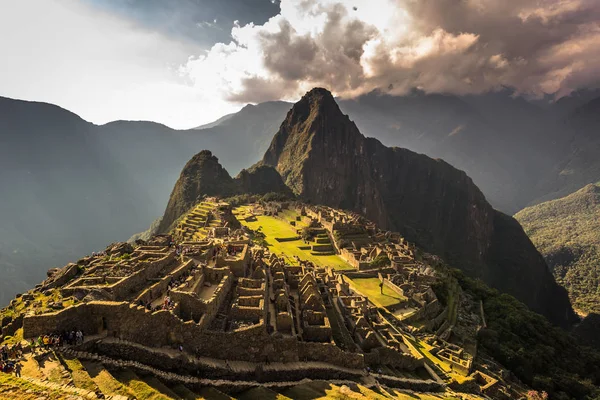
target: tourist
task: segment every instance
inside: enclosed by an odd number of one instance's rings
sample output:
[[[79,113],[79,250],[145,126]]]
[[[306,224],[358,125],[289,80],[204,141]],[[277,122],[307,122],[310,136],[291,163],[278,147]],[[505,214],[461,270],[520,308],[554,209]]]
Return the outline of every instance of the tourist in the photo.
[[[21,363],[17,362],[14,367],[15,376],[17,377],[21,377],[21,370],[22,368]]]

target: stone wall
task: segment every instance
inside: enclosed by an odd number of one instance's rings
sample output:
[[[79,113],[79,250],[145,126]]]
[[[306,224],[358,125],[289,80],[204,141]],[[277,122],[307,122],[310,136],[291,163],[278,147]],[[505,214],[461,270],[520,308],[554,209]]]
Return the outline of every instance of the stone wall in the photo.
[[[20,329],[23,325],[23,320],[24,316],[23,315],[19,315],[19,316],[15,318],[9,323],[6,326],[2,327],[1,334],[0,336],[3,338],[7,336],[13,336],[18,329]]]
[[[136,301],[141,301],[145,303],[153,301],[166,292],[171,279],[175,280],[188,271],[194,266],[193,260],[189,260],[178,268],[172,273],[167,275],[158,282],[153,285],[140,294],[136,299]]]
[[[53,275],[51,279],[47,280],[49,283],[44,283],[43,288],[44,290],[58,287],[64,285],[72,279],[78,274],[79,270],[79,265],[72,263],[70,263],[58,271]]]
[[[264,323],[230,332],[215,332],[207,330],[192,321],[184,322],[171,312],[163,310],[152,313],[143,307],[138,307],[125,302],[92,302],[80,304],[54,313],[26,316],[23,321],[24,337],[30,338],[53,332],[58,332],[75,328],[80,329],[87,335],[94,334],[106,329],[110,336],[151,347],[161,347],[165,345],[183,345],[185,350],[193,354],[214,358],[255,362],[268,360],[272,362],[296,362],[300,360],[319,361],[350,368],[364,368],[363,355],[343,351],[333,344],[300,342],[294,337],[288,338],[276,338],[267,334]]]
[[[357,353],[346,352],[334,345],[329,343],[299,342],[296,341],[298,350],[298,356],[301,361],[316,361],[328,363],[349,368],[362,369],[365,367],[365,363],[363,354]]]
[[[423,366],[424,362],[424,357],[417,358],[409,354],[401,353],[395,349],[386,347],[377,347],[379,348],[372,349],[370,353],[369,362],[372,365],[386,365],[405,370],[411,370],[411,371]]]

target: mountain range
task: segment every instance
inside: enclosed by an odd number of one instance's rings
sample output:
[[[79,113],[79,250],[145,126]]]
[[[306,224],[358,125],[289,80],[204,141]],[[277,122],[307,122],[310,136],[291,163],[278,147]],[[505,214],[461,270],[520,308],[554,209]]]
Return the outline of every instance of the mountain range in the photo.
[[[228,171],[235,173],[260,160],[292,105],[285,102],[270,102],[247,106],[238,112],[196,129],[178,131],[156,123],[139,121],[118,121],[99,126],[87,122],[70,112],[53,105],[0,98],[0,183],[5,190],[0,205],[0,271],[6,278],[0,282],[0,305],[38,281],[46,270],[105,246],[109,241],[128,238],[132,234],[143,230],[163,212],[169,193],[186,161],[201,149],[210,149]],[[383,145],[403,147],[447,162],[465,172],[481,190],[481,200],[510,215],[529,204],[561,196],[599,179],[599,162],[593,155],[600,141],[596,134],[598,103],[595,92],[586,92],[549,106],[542,106],[504,92],[468,97],[425,94],[416,90],[405,97],[392,97],[376,92],[351,100],[337,99],[341,111],[348,115],[362,134],[378,139]],[[403,150],[394,149],[392,158],[401,157]],[[427,230],[425,226],[412,226],[414,230]],[[504,220],[513,229],[521,229]]]
[[[545,315],[556,324],[566,326],[575,321],[565,290],[556,284],[542,257],[514,219],[493,209],[479,189],[465,173],[444,162],[405,149],[385,147],[378,139],[364,137],[348,116],[343,114],[330,92],[321,88],[314,88],[290,109],[261,161],[252,167],[252,171],[275,169],[278,173],[263,177],[264,192],[281,192],[284,183],[301,201],[352,210],[361,213],[385,229],[395,230],[427,251],[441,256],[450,264],[504,292],[512,294],[534,310]],[[236,190],[234,183],[210,152],[204,151],[193,158],[184,169],[175,187],[164,215],[160,231],[167,232],[173,221],[186,212],[204,195],[230,196],[244,191]]]

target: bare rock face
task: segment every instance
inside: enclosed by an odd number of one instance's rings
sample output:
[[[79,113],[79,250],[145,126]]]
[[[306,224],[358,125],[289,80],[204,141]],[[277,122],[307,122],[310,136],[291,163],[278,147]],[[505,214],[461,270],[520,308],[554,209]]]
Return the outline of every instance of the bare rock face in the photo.
[[[130,244],[126,242],[118,242],[116,243],[110,244],[105,250],[106,254],[110,256],[111,255],[120,256],[124,254],[128,254],[133,252],[133,246]]]
[[[353,122],[341,112],[332,95],[326,89],[316,88],[307,93],[289,112],[264,156],[262,163],[275,167],[287,185],[301,200],[360,212],[383,228],[396,230],[429,252],[440,255],[453,266],[464,270],[468,275],[484,279],[488,284],[513,295],[557,324],[567,325],[575,318],[566,294],[555,282],[543,259],[515,220],[493,209],[479,189],[465,173],[444,162],[400,148],[388,148],[375,139],[364,137]]]

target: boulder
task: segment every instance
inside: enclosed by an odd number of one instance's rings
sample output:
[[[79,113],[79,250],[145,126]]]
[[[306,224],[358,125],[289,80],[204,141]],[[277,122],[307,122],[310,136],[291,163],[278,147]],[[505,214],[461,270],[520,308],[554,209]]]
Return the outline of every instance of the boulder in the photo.
[[[4,317],[3,317],[0,323],[0,327],[3,327],[7,325],[12,322],[13,318],[10,316],[6,316]]]
[[[128,254],[133,252],[133,248],[132,245],[126,242],[117,242],[119,243],[114,243],[110,245],[106,248],[106,254],[119,256],[127,253]]]

